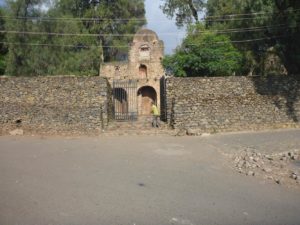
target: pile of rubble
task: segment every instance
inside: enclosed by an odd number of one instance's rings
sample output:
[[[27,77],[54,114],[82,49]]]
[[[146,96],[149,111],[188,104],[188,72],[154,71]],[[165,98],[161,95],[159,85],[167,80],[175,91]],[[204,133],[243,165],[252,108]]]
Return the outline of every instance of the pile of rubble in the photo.
[[[299,185],[300,181],[300,167],[295,165],[300,158],[300,150],[296,150],[285,152],[278,153],[270,155],[266,154],[262,154],[255,149],[247,148],[242,151],[238,153],[233,155],[232,160],[233,160],[235,169],[240,173],[244,174],[248,176],[254,176],[261,177],[267,179],[272,180],[278,184],[285,184],[289,186],[293,185]]]

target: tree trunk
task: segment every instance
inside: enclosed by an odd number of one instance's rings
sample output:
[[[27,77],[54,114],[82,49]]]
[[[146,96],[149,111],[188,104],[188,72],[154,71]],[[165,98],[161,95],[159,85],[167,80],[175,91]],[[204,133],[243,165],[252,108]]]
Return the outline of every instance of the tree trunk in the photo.
[[[192,12],[192,14],[196,22],[199,22],[198,13],[194,5],[192,0],[188,0],[188,4],[190,9]]]

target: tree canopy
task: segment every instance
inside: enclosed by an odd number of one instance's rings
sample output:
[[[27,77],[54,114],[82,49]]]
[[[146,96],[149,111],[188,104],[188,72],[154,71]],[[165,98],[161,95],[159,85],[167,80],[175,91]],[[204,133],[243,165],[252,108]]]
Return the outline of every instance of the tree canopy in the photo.
[[[5,41],[5,33],[0,33],[0,75],[3,75],[5,71],[6,66],[5,57],[7,53],[7,49],[4,43]],[[4,18],[4,12],[0,7],[0,30],[5,30],[5,22],[3,16]]]
[[[170,18],[174,18],[174,16],[176,20],[176,24],[178,27],[182,27],[183,25],[190,24],[194,21],[197,22],[199,21],[199,13],[203,11],[204,5],[205,0],[163,0],[163,5],[162,3],[161,8],[166,15]]]
[[[270,48],[274,48],[280,58],[290,74],[295,74],[300,72],[299,58],[300,56],[300,25],[300,16],[299,12],[300,8],[300,2],[296,0],[260,0],[256,1],[244,0],[208,0],[207,5],[207,12],[206,23],[208,28],[213,29],[235,29],[235,32],[228,33],[232,40],[253,40],[248,42],[243,42],[235,44],[244,54],[247,60],[255,63],[255,65],[248,63],[252,68],[260,66],[265,58],[266,54]],[[257,68],[260,73],[264,73],[261,68]],[[247,54],[252,56],[254,58],[247,58]],[[213,18],[217,16],[218,20]]]
[[[144,18],[145,14],[144,4],[144,0],[118,0],[114,1],[100,0],[96,1],[84,0],[55,0],[51,1],[43,0],[7,0],[6,8],[5,27],[8,44],[7,42],[8,53],[6,57],[6,74],[19,76],[72,74],[77,75],[98,75],[101,60],[112,61],[117,59],[127,53],[129,44],[134,36],[125,34],[131,33],[133,34],[146,22]]]
[[[240,64],[242,60],[242,56],[232,44],[228,36],[224,35],[218,35],[212,32],[206,30],[199,24],[191,26],[187,36],[180,47],[179,47],[174,55],[165,57],[163,64],[166,68],[171,70],[175,76],[225,76],[232,75],[240,69]]]
[[[300,74],[300,1],[295,0],[208,0],[205,4],[200,5],[205,8],[204,18],[202,22],[206,30],[212,32],[216,35],[226,35],[232,43],[238,50],[243,57],[242,69],[238,72],[244,75],[253,73],[263,75],[268,72],[264,69],[270,50],[279,57],[281,62],[287,70],[289,74]],[[189,5],[188,1],[180,1],[180,4],[170,0],[163,3],[162,7],[164,13],[168,16],[173,16],[180,9],[188,9]],[[190,18],[194,15],[191,10],[185,10],[184,18]],[[177,23],[180,27],[182,23]],[[197,35],[203,35],[201,32]]]

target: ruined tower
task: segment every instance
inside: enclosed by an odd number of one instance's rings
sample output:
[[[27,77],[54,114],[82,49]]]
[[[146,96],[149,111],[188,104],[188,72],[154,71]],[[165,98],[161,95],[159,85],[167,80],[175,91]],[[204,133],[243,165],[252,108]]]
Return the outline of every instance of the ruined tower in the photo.
[[[128,62],[120,62],[106,63],[101,65],[100,76],[108,78],[109,82],[115,90],[113,92],[115,99],[115,110],[122,114],[131,113],[139,115],[150,115],[151,107],[151,102],[154,101],[160,108],[160,80],[164,74],[164,70],[161,63],[164,53],[164,46],[163,41],[160,41],[156,33],[148,29],[140,29],[135,35],[130,47],[129,53]],[[135,89],[132,93],[132,87],[130,94],[128,88],[124,87],[118,87],[118,82],[120,83],[122,80],[122,84],[130,84],[135,83]]]

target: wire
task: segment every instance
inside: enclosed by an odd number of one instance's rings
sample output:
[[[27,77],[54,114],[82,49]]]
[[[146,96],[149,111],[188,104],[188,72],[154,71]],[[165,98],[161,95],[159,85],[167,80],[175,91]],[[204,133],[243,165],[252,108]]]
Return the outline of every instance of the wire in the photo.
[[[107,48],[112,47],[119,48],[130,47],[128,46],[104,46],[98,45],[100,46],[94,45],[73,45],[55,44],[49,44],[33,43],[29,43],[11,42],[0,42],[0,44],[14,45],[25,46],[36,46],[53,47],[63,47],[80,48],[86,48],[97,47],[101,48],[102,47]]]
[[[77,18],[65,18],[67,19],[61,18],[53,18],[33,17],[19,17],[11,18],[7,17],[6,20],[14,21],[18,21],[23,19],[27,19],[27,21],[21,21],[23,22],[38,21],[38,20],[42,21],[53,22],[64,22],[68,23],[73,22],[99,22],[108,21],[112,23],[125,22],[133,21],[138,22],[147,22],[151,21],[154,22],[159,20],[136,19],[110,19],[90,18],[91,19],[85,18],[81,19]],[[233,21],[249,20],[254,19],[260,19],[267,18],[270,16],[263,16],[259,17],[255,17],[237,18],[233,18],[213,19],[209,19],[203,18],[199,19],[200,21],[211,22]],[[171,21],[169,20],[160,20],[159,23],[168,23]]]
[[[6,17],[7,20],[14,20],[19,21],[17,20],[25,19],[33,21],[37,21],[39,20],[41,21],[54,22],[100,22],[107,21],[112,23],[125,22],[133,21],[136,22],[150,22],[148,21],[154,22],[158,21],[158,20],[136,19],[117,19],[97,18],[55,18],[35,17],[16,17],[14,18],[10,17]],[[235,18],[229,18],[211,19],[203,18],[199,19],[200,21],[209,22],[214,22],[235,21],[241,21],[246,20],[259,19],[270,18],[270,16],[261,16],[257,17],[253,17]],[[159,23],[168,23],[171,21],[169,20],[159,20],[159,21]],[[289,15],[285,15],[285,17],[287,16]]]
[[[231,43],[244,43],[258,41],[265,40],[269,40],[279,38],[290,36],[291,35],[280,35],[282,36],[277,36],[262,38],[253,39],[238,41],[231,41]]]
[[[86,22],[103,21],[147,21],[147,19],[145,18],[127,18],[129,19],[122,18],[116,19],[104,18],[90,17],[92,18],[84,17],[77,17],[79,18],[71,17],[31,17],[19,16],[15,17],[9,16],[0,16],[0,18],[3,18],[11,20],[18,20],[23,19],[34,20],[53,21],[61,20],[72,21],[77,21],[82,22],[82,21]]]
[[[12,31],[0,30],[0,33],[17,34],[24,34],[43,35],[48,35],[67,36],[83,36],[102,37],[107,37],[105,36],[112,37],[112,36],[119,37],[124,37],[135,36],[139,36],[143,37],[145,35],[143,34],[91,34],[73,33],[64,33],[46,32],[40,32],[22,31]],[[172,35],[177,34],[179,33],[163,33],[163,35]],[[156,35],[148,35],[146,36],[151,36],[156,37]]]
[[[269,40],[274,39],[281,38],[289,36],[292,36],[290,35],[282,35],[280,36],[275,36],[263,38],[250,39],[244,40],[235,40],[226,42],[222,41],[218,42],[202,43],[201,45],[209,46],[207,45],[211,44],[219,44],[236,43],[246,43],[260,41],[265,40]],[[196,44],[183,44],[183,46],[199,46],[199,44],[195,45]]]
[[[129,45],[118,45],[120,46],[114,45],[108,46],[104,46],[98,45],[100,46],[92,45],[87,45],[83,46],[79,45],[72,45],[54,44],[48,44],[32,43],[28,43],[10,42],[0,42],[0,44],[8,44],[24,46],[40,46],[59,47],[66,47],[85,48],[97,47],[102,48],[128,48],[131,46]],[[237,43],[245,43],[259,41],[263,40],[267,40],[285,37],[289,36],[291,35],[283,35],[281,36],[275,36],[263,38],[250,39],[244,40],[236,40],[225,42],[220,42],[208,43],[211,44],[218,44]],[[187,45],[184,46],[198,46],[200,45],[191,44],[189,44]],[[207,43],[203,43],[202,45],[208,45]],[[159,48],[164,48],[162,47],[156,47]]]
[[[242,28],[244,27],[238,28],[223,29],[221,30],[209,30],[212,32],[216,32],[231,31],[246,30],[253,30],[267,28],[265,29],[269,28],[278,27],[284,26],[288,26],[290,25],[283,24],[279,24],[277,25],[268,26],[252,27],[246,27]]]
[[[130,37],[134,36],[135,37],[139,36],[143,37],[145,35],[143,34],[92,34],[72,33],[66,33],[46,32],[42,32],[22,31],[12,31],[0,30],[0,33],[13,34],[20,34],[35,35],[39,35],[60,36],[76,36],[83,37],[81,36],[90,37]],[[194,33],[199,34],[203,34],[212,32],[220,34],[236,33],[251,32],[257,32],[267,30],[289,28],[289,26],[284,24],[278,24],[280,25],[269,26],[255,27],[249,28],[231,29],[217,30],[197,31]],[[172,32],[174,33],[161,33],[160,36],[177,36],[185,33],[178,33]],[[153,35],[149,35],[147,36],[151,36]],[[152,36],[156,37],[155,35]]]
[[[204,18],[200,20],[202,21],[207,22],[218,22],[233,21],[242,21],[246,20],[261,19],[270,18],[270,16],[261,16],[259,17],[252,17],[236,18],[231,18],[215,19],[208,19]],[[289,15],[285,15],[284,17],[288,16]],[[300,12],[296,13],[298,15]]]
[[[91,18],[85,17],[76,18],[68,17],[31,17],[19,16],[15,17],[7,16],[0,16],[0,18],[5,18],[9,20],[15,20],[26,19],[31,20],[52,21],[74,21],[83,22],[110,21],[114,22],[115,21],[119,22],[130,21],[149,21],[145,18],[120,18],[116,19],[106,18],[99,18],[95,17]],[[242,20],[246,20],[264,18],[270,17],[268,16],[257,17],[235,18],[223,18],[226,17],[249,16],[274,14],[280,14],[280,12],[272,13],[274,12],[253,12],[255,13],[241,14],[234,14],[219,16],[208,16],[199,20],[203,21],[212,22],[216,21],[219,22],[223,21]],[[300,9],[296,9],[294,10],[287,10],[284,12],[297,12],[296,14],[300,13]],[[161,21],[160,19],[160,22],[169,22],[169,20]],[[208,18],[221,18],[219,19],[206,19]],[[285,15],[283,16],[287,16],[289,15]]]
[[[251,13],[237,14],[231,14],[216,16],[208,16],[204,18],[220,18],[229,17],[246,16],[254,15],[271,14],[280,14],[283,12],[276,11],[278,12],[255,12]],[[289,13],[292,12],[296,12],[300,11],[300,9],[294,9],[292,10],[284,10],[283,13],[287,12]]]
[[[251,32],[255,32],[267,30],[280,29],[287,28],[291,28],[291,26],[290,25],[282,24],[278,24],[280,25],[268,26],[256,27],[244,28],[232,29],[216,30],[212,30],[196,31],[192,34],[198,34],[215,33],[219,34],[236,33]],[[300,25],[296,26],[296,27],[300,26]],[[294,28],[293,26],[292,28]]]

